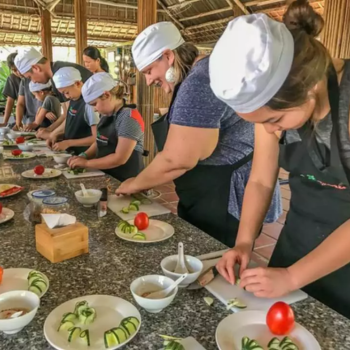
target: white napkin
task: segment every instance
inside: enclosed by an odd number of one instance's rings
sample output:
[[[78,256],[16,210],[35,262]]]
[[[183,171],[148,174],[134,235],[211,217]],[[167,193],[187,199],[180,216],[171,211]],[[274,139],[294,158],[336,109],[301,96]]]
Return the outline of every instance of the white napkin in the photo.
[[[56,227],[62,227],[77,223],[76,222],[76,218],[77,217],[66,214],[41,214],[45,222],[50,229],[52,229]]]

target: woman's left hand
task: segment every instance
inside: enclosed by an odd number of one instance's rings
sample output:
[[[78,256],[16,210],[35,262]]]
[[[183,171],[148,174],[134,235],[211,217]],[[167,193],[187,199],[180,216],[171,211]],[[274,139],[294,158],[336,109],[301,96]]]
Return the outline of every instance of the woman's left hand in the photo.
[[[69,167],[73,169],[76,168],[83,168],[87,167],[87,159],[83,157],[74,157],[70,159],[69,160],[69,164],[68,162]]]
[[[271,298],[278,298],[283,296],[297,289],[294,285],[293,280],[291,274],[287,268],[269,268],[257,267],[259,268],[247,269],[245,270],[240,277],[241,279],[240,283],[240,287],[245,288],[247,292],[252,292],[256,297]]]
[[[140,190],[135,187],[135,178],[130,178],[121,183],[120,185],[116,191],[115,193],[118,195],[124,195],[136,193],[140,192]]]

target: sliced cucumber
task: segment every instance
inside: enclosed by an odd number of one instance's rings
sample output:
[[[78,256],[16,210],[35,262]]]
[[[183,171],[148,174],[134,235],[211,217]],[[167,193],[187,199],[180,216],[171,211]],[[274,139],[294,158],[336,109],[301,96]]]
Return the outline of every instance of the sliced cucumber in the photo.
[[[280,340],[278,338],[274,337],[275,338],[272,338],[268,344],[268,347],[275,346],[275,345],[279,346],[280,344]]]
[[[108,348],[116,345],[119,345],[117,337],[114,332],[111,331],[111,330],[104,332],[104,340],[105,346],[108,350]]]
[[[88,345],[86,346],[90,346],[90,341],[89,330],[85,330],[80,333],[80,338]]]
[[[241,343],[242,345],[241,350],[263,350],[263,349],[254,339],[250,339],[247,337],[243,337]]]
[[[80,314],[83,309],[88,308],[88,303],[86,301],[76,302],[74,313],[77,315],[78,318]]]
[[[77,317],[75,313],[72,313],[70,312],[63,315],[63,317],[62,322],[71,321],[71,322],[75,322],[77,319]]]
[[[31,277],[36,276],[43,278],[44,278],[43,274],[38,271],[34,270],[30,272],[29,273],[27,279],[29,280]]]
[[[299,350],[299,348],[293,343],[291,344],[285,344],[282,348],[280,347],[281,350]]]
[[[284,346],[286,344],[293,344],[293,341],[287,336],[285,336],[281,341],[279,345],[282,346]]]
[[[68,338],[68,342],[72,342],[73,341],[78,337],[80,336],[81,332],[81,328],[79,327],[74,327],[69,330],[69,333],[70,331]]]
[[[176,341],[171,341],[166,345],[165,350],[185,350],[185,349],[182,344],[181,344]]]
[[[235,285],[239,286],[241,281],[240,278],[236,278],[236,280]]]
[[[121,221],[118,225],[118,227],[122,232],[124,228],[129,226],[129,223],[125,221]]]
[[[135,204],[130,204],[128,208],[129,211],[138,211],[139,210],[139,206]]]
[[[35,286],[37,287],[43,292],[47,289],[47,285],[45,281],[37,279],[36,281],[35,279],[33,283],[31,283],[31,286]]]
[[[87,307],[87,308],[82,309],[80,313],[79,314],[79,320],[81,324],[87,325],[92,324],[96,317],[96,312],[94,308]]]
[[[141,205],[141,201],[137,200],[133,200],[133,202],[132,200],[130,204],[132,205],[135,205],[139,207]]]
[[[128,334],[130,336],[136,332],[138,328],[139,324],[139,320],[137,318],[133,317],[129,317],[124,319],[121,321],[120,327],[122,327]]]
[[[118,344],[122,344],[123,343],[129,338],[129,334],[128,333],[124,328],[120,327],[117,327],[110,330],[116,335],[116,336],[118,340]]]
[[[138,233],[138,228],[136,226],[132,225],[130,227],[130,233],[134,234]]]
[[[65,321],[63,322],[62,322],[58,328],[58,331],[66,330],[66,331],[72,328],[74,328],[75,325],[74,324],[72,321]]]
[[[46,284],[47,284],[45,279],[41,276],[37,275],[32,275],[30,278],[28,275],[28,282],[30,286],[34,281],[42,281]]]
[[[42,290],[36,285],[31,285],[28,290],[36,294],[40,297],[42,294]]]
[[[140,232],[139,232],[132,237],[134,240],[146,240],[146,237],[144,233]]]
[[[245,304],[237,298],[233,299],[232,299],[227,302],[227,310],[229,310],[233,307],[239,308],[242,309],[247,307],[247,305]]]
[[[129,213],[129,207],[126,207],[122,208],[121,212],[127,214]]]

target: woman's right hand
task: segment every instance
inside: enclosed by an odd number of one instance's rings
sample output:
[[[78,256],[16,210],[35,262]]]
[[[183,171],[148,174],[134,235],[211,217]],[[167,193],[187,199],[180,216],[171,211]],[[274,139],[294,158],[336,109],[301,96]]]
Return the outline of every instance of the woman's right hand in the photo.
[[[251,255],[253,246],[253,244],[245,243],[240,243],[230,250],[226,252],[216,266],[219,272],[227,281],[233,285],[235,284],[235,278],[236,280],[234,269],[235,265],[238,264],[240,265],[240,270],[239,274],[240,276],[247,267],[250,260]]]

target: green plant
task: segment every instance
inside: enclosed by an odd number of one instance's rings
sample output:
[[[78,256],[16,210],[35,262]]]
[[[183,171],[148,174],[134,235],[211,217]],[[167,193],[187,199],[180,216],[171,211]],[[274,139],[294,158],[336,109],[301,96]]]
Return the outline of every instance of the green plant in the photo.
[[[11,72],[6,62],[2,61],[4,62],[0,62],[0,101],[5,100],[6,100],[6,98],[3,94],[3,91],[7,80],[11,73]]]

